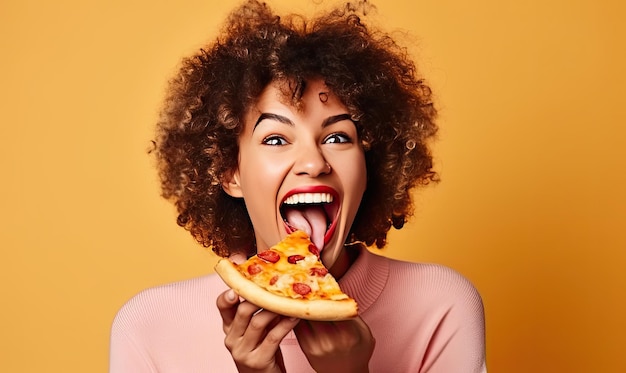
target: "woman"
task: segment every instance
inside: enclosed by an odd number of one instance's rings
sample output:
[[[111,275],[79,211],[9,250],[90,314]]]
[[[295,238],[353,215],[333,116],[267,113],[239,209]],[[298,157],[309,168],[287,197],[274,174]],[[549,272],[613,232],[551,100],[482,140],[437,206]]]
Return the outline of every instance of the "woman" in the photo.
[[[437,179],[427,143],[437,131],[429,88],[417,76],[415,66],[389,36],[366,27],[358,15],[371,5],[365,2],[333,11],[308,22],[299,16],[278,17],[264,4],[249,0],[232,13],[216,41],[184,61],[178,75],[171,83],[158,128],[155,152],[158,162],[163,194],[178,207],[178,224],[188,229],[201,244],[237,262],[268,248],[286,236],[289,227],[306,231],[321,250],[321,258],[344,290],[359,303],[359,318],[340,322],[313,322],[289,318],[264,310],[240,298],[214,275],[146,290],[127,303],[116,317],[112,333],[111,372],[315,372],[484,372],[484,320],[482,302],[472,284],[452,270],[441,266],[396,261],[372,254],[364,246],[384,247],[389,227],[401,228],[413,210],[410,189]],[[312,204],[290,209],[283,204],[286,194],[331,192],[335,197],[329,209]]]

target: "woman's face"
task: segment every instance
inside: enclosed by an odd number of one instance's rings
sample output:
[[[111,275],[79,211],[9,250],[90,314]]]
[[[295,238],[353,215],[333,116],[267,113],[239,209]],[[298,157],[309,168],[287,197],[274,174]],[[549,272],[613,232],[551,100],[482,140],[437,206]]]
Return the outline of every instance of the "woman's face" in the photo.
[[[243,198],[254,228],[258,252],[262,251],[277,243],[295,228],[306,231],[320,251],[323,263],[330,268],[337,260],[359,207],[366,185],[366,170],[364,154],[357,137],[357,129],[346,108],[321,81],[309,81],[302,99],[302,107],[298,108],[285,104],[278,83],[271,84],[263,91],[258,101],[246,114],[243,132],[240,136],[238,168],[229,183],[224,183],[224,188],[230,195]]]

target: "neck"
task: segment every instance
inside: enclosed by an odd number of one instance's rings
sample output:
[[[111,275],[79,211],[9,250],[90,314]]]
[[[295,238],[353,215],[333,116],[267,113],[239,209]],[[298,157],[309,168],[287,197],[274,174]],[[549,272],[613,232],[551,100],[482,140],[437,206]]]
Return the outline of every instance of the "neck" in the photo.
[[[329,271],[334,278],[338,280],[345,274],[357,258],[359,254],[359,250],[351,246],[344,246],[335,262],[329,270]]]

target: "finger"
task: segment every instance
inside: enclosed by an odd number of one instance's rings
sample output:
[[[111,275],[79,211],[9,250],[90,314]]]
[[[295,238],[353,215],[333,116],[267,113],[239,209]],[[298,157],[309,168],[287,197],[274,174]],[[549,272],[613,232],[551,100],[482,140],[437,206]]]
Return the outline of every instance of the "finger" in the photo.
[[[294,331],[298,339],[303,338],[312,338],[314,334],[314,331],[311,325],[311,321],[306,320],[302,320],[295,326]]]
[[[373,339],[373,336],[369,327],[361,317],[357,317],[353,319],[352,318],[350,326],[359,333],[362,337],[366,338],[370,338]]]
[[[371,333],[366,323],[359,317],[349,320],[340,321],[333,323],[332,327],[336,333],[344,337],[346,341],[355,340],[361,340],[368,337]],[[317,330],[322,330],[329,331],[329,329],[321,328]]]
[[[331,322],[324,322],[303,320],[296,326],[294,330],[299,343],[303,351],[320,351],[326,349],[328,344],[333,344],[328,342],[329,338],[331,341],[334,339],[333,335],[335,334],[333,329],[335,325]]]
[[[262,342],[257,349],[261,353],[266,353],[268,354],[276,351],[281,341],[285,338],[287,334],[295,328],[302,320],[296,318],[279,316],[279,320],[267,333],[265,337]]]
[[[369,328],[362,318],[357,317],[347,320],[328,322],[310,321],[310,327],[313,333],[317,333],[319,334],[336,332],[341,331],[346,331],[355,332],[359,334],[369,333]]]
[[[270,311],[261,310],[257,312],[254,312],[247,323],[245,330],[238,342],[239,343],[239,347],[245,351],[252,351],[258,347],[271,329],[273,325],[277,325],[279,322],[280,316]],[[238,327],[232,329],[232,335],[237,335]],[[246,317],[241,317],[241,324],[245,324]],[[239,319],[234,322],[239,325]]]
[[[309,321],[300,323],[295,329],[296,335],[300,344],[303,349],[309,349],[316,351],[326,351],[341,346],[349,346],[361,341],[373,339],[370,329],[364,321],[359,317],[349,320],[330,322]]]
[[[316,339],[320,335],[325,336],[333,333],[337,331],[337,323],[341,322],[325,321],[316,321],[304,320],[299,323],[295,329],[295,331],[298,337],[307,337],[312,339]]]
[[[231,288],[218,296],[216,303],[218,309],[222,318],[224,331],[226,333],[228,333],[228,330],[234,319],[239,305],[239,301],[238,297],[235,292]]]
[[[259,312],[261,308],[251,303],[244,300],[245,301],[240,302],[232,319],[228,333],[234,336],[240,337],[244,335],[254,314]]]
[[[287,323],[281,319],[285,318],[272,312],[261,309],[247,302],[242,302],[233,321],[231,328],[225,339],[226,347],[230,350],[233,355],[241,356],[251,352],[256,352],[256,356],[264,356],[269,357],[274,356],[280,342],[293,327],[297,323],[297,319],[291,320]]]

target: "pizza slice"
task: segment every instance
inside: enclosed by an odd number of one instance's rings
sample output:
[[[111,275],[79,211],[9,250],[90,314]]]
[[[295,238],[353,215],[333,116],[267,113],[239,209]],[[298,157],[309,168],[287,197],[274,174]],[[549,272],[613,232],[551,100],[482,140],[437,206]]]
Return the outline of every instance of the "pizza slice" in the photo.
[[[319,251],[304,231],[295,231],[273,247],[252,257],[245,262],[238,265],[225,258],[217,262],[215,269],[219,276],[240,296],[258,306],[279,314],[308,320],[333,321],[349,319],[357,316],[357,302],[341,291],[336,280],[328,271],[319,258]]]

